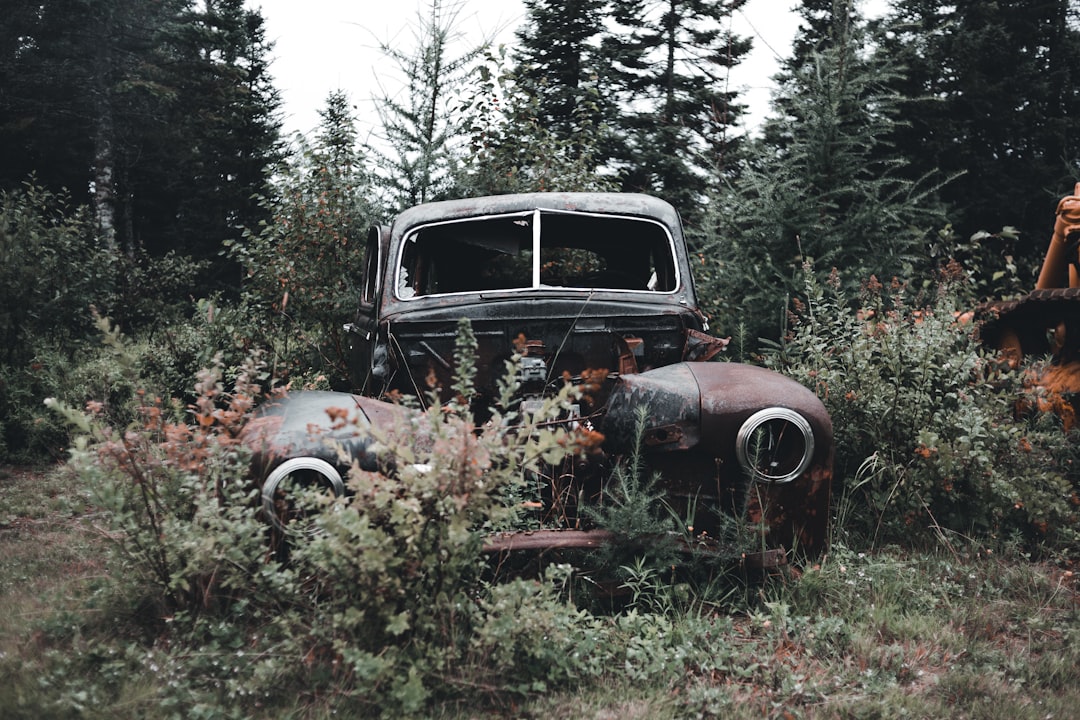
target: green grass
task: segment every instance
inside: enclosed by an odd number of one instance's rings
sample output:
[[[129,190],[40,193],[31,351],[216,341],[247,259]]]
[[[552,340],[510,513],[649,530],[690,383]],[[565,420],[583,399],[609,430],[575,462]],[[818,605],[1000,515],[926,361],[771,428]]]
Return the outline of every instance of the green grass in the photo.
[[[817,567],[787,574],[748,588],[737,610],[671,611],[663,621],[605,619],[597,635],[597,657],[610,664],[571,686],[549,685],[526,694],[506,692],[497,671],[476,667],[449,682],[422,716],[444,718],[710,718],[1008,718],[1012,720],[1074,717],[1080,702],[1080,600],[1076,577],[1066,566],[1033,561],[1006,545],[988,550],[975,543],[923,552],[890,547],[870,554],[838,545]],[[139,610],[118,599],[110,546],[103,534],[104,520],[82,501],[77,482],[63,470],[41,472],[7,469],[0,472],[0,712],[3,718],[131,718],[184,716],[169,683],[194,653],[170,648],[165,634],[140,632]],[[345,692],[311,695],[300,686],[270,707],[246,703],[197,706],[203,717],[347,717],[354,699]],[[685,665],[671,668],[671,653],[692,642]]]
[[[74,647],[84,625],[94,612],[87,602],[105,575],[108,548],[96,528],[94,513],[79,500],[81,495],[67,471],[53,470],[45,472],[22,468],[0,468],[0,649],[0,715],[6,718],[31,717],[65,717],[71,713],[52,707],[49,687],[44,681],[55,653]]]

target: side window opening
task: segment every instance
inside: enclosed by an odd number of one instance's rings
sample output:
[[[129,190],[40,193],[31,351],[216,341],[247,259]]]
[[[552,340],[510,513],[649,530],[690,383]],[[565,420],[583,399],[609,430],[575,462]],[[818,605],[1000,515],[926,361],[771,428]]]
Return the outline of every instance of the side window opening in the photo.
[[[365,246],[365,251],[363,263],[363,273],[361,277],[361,302],[368,304],[374,304],[381,279],[379,275],[379,270],[381,266],[381,260],[380,251],[382,234],[383,230],[379,226],[374,226],[369,230]]]

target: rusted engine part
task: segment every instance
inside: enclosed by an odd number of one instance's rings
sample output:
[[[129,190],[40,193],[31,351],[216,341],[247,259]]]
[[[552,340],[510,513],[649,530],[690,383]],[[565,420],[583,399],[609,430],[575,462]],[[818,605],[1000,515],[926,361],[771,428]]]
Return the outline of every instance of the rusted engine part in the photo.
[[[1036,283],[1036,289],[1045,289],[1059,287],[1080,288],[1080,258],[1078,258],[1077,234],[1080,230],[1080,182],[1074,187],[1074,194],[1061,199],[1056,209],[1054,231]],[[1066,272],[1068,279],[1065,283]]]
[[[1049,365],[1031,370],[1025,384],[1041,389],[1043,397],[1038,400],[1039,410],[1058,413],[1067,429],[1075,423],[1074,399],[1080,392],[1080,253],[1080,182],[1072,195],[1062,198],[1057,207],[1053,234],[1034,290],[1019,300],[988,302],[976,308],[980,340],[987,347],[996,349],[1004,361],[1015,369],[1026,358],[1050,357]]]
[[[722,533],[726,524],[718,511],[749,520],[762,533],[754,544],[768,549],[784,548],[808,559],[820,554],[827,545],[833,458],[832,422],[820,400],[809,390],[790,379],[761,368],[730,363],[682,363],[622,378],[613,391],[601,428],[607,439],[605,449],[613,453],[628,452],[635,441],[639,407],[648,408],[643,441],[647,467],[660,473],[664,487],[672,501],[679,498],[696,534]]]
[[[315,488],[327,490],[337,497],[345,493],[344,471],[355,463],[363,470],[382,472],[389,470],[374,451],[374,441],[368,429],[373,425],[387,430],[409,427],[409,409],[364,397],[334,392],[307,391],[286,396],[260,406],[244,431],[243,442],[253,452],[252,469],[255,477],[261,478],[261,510],[279,539],[291,531],[289,523],[299,515],[295,494],[297,490]]]

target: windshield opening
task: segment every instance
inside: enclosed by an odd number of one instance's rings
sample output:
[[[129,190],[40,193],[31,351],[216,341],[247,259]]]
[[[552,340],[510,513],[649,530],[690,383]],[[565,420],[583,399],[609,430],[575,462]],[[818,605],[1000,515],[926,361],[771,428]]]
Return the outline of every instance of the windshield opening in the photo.
[[[664,226],[651,220],[567,212],[538,211],[529,213],[479,218],[420,227],[406,238],[397,277],[397,295],[404,298],[436,294],[545,288],[550,287],[634,291],[674,292],[677,282],[671,239]]]

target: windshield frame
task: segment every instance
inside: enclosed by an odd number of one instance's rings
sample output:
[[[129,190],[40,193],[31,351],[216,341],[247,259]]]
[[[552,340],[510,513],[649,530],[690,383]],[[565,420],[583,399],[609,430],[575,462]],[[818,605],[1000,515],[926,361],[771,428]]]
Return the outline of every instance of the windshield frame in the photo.
[[[392,285],[394,298],[404,302],[451,296],[478,296],[526,294],[549,292],[589,295],[597,292],[625,294],[646,294],[651,297],[672,296],[682,291],[685,283],[675,240],[668,225],[654,218],[629,214],[540,207],[526,209],[461,217],[418,224],[406,231],[393,256]],[[419,293],[407,266],[406,257],[409,252],[419,253],[418,244],[425,232],[433,229],[464,225],[490,223],[498,220],[509,220],[517,224],[528,224],[530,232],[528,249],[522,243],[520,255],[531,253],[528,284],[509,287],[459,289],[444,291],[435,288]],[[589,222],[611,221],[613,225],[638,224],[651,227],[641,235],[641,243],[651,245],[647,250],[653,256],[648,260],[653,274],[642,287],[583,286],[545,283],[543,279],[544,265],[544,250],[562,249],[591,251],[588,242],[545,242],[545,225],[557,227],[560,220],[574,217],[589,218]],[[665,276],[661,281],[656,277],[661,271]],[[667,287],[659,288],[661,282]]]

